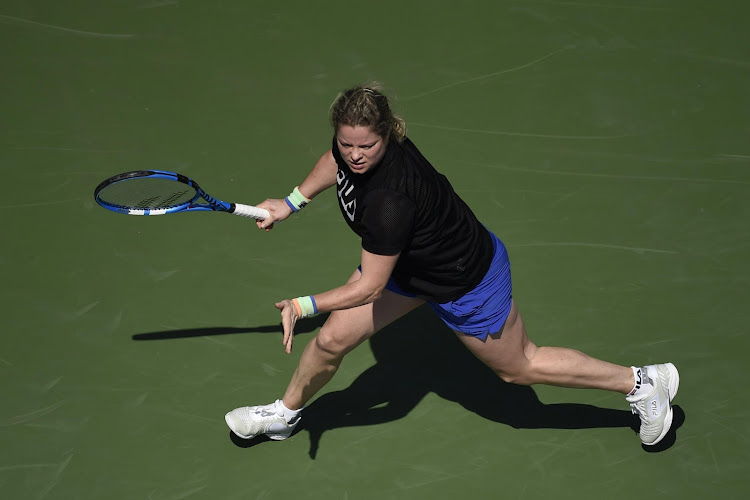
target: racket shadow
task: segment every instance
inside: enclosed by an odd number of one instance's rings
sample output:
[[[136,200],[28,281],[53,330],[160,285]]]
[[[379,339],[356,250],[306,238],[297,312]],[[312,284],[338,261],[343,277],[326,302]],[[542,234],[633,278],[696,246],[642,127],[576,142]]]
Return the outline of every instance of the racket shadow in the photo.
[[[360,374],[345,390],[323,394],[306,408],[301,422],[295,434],[306,431],[310,439],[309,456],[315,460],[321,445],[322,437],[325,432],[340,428],[375,425],[393,421],[407,416],[426,395],[432,392],[489,420],[516,428],[545,428],[568,429],[603,428],[627,428],[636,433],[640,422],[629,410],[608,409],[585,404],[543,404],[532,388],[506,383],[470,353],[447,327],[425,306],[376,334],[369,342],[377,363]],[[675,407],[677,417],[664,443],[674,443],[674,434],[685,418],[680,407]]]
[[[255,327],[207,327],[183,329],[170,330],[141,333],[132,335],[132,340],[138,341],[166,340],[236,334],[255,333],[283,333],[281,323],[274,325],[267,325]],[[320,328],[327,318],[327,314],[310,318],[300,320],[295,327],[295,336],[301,334],[309,333]]]

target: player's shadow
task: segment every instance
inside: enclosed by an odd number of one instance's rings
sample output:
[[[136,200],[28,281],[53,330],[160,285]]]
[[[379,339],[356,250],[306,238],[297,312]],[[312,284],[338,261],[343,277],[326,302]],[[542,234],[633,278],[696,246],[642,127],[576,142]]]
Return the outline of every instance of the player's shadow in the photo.
[[[518,428],[548,428],[571,429],[613,427],[623,427],[637,431],[640,421],[629,411],[603,408],[582,404],[542,404],[532,388],[505,383],[487,367],[473,356],[454,335],[428,308],[422,307],[374,335],[369,342],[377,363],[366,370],[345,390],[326,393],[314,400],[304,411],[302,420],[295,433],[305,430],[310,436],[310,457],[316,458],[324,432],[340,428],[380,424],[402,418],[414,409],[424,396],[432,392],[489,420]],[[664,443],[674,442],[673,436],[685,417],[680,408],[675,407],[675,422]],[[264,438],[246,441],[232,436],[233,443],[247,448],[268,441]]]

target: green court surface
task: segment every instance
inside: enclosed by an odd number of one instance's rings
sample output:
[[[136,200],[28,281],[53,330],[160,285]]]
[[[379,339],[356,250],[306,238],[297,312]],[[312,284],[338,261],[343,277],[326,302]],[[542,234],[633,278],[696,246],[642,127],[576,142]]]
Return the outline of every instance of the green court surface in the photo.
[[[747,359],[750,291],[750,4],[743,1],[651,0],[288,2],[165,0],[0,1],[0,171],[2,175],[0,266],[0,496],[5,499],[248,499],[667,498],[747,498],[750,438]],[[268,403],[281,396],[305,343],[313,338],[324,317],[300,321],[293,354],[283,354],[276,300],[327,290],[344,282],[359,262],[359,242],[341,219],[334,193],[324,193],[300,214],[266,234],[243,218],[207,213],[144,218],[118,215],[96,206],[93,188],[109,175],[136,169],[171,169],[191,176],[216,197],[251,204],[290,193],[330,143],[327,109],[339,90],[366,80],[380,80],[409,127],[409,135],[480,217],[507,244],[513,265],[515,298],[536,344],[568,346],[622,365],[673,361],[682,373],[674,429],[655,450],[641,447],[628,406],[618,393],[505,385],[472,357],[427,309],[419,309],[349,354],[334,380],[306,409],[302,430],[283,443],[232,439],[222,416],[237,406]]]

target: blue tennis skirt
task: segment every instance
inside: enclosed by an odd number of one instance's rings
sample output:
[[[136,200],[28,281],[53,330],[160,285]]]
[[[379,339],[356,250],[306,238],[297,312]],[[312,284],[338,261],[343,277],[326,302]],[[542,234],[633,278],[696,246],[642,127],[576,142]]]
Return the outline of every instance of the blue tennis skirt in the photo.
[[[444,303],[427,302],[432,309],[438,314],[445,324],[453,330],[484,340],[488,334],[494,334],[501,330],[510,312],[512,304],[512,284],[509,258],[504,244],[494,233],[490,232],[493,242],[494,252],[490,267],[482,281],[472,290],[457,300]],[[401,290],[391,278],[385,288],[397,294],[408,296],[414,296]]]

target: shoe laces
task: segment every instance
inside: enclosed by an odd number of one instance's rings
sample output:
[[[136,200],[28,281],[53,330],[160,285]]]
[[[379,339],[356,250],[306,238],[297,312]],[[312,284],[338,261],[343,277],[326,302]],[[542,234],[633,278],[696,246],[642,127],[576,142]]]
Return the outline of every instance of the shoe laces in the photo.
[[[251,412],[255,414],[263,417],[278,416],[283,416],[276,407],[275,403],[271,403],[266,405],[258,406],[251,408]]]
[[[646,412],[646,406],[645,404],[646,398],[644,398],[634,402],[630,402],[631,412],[639,416],[642,421],[647,421]]]

